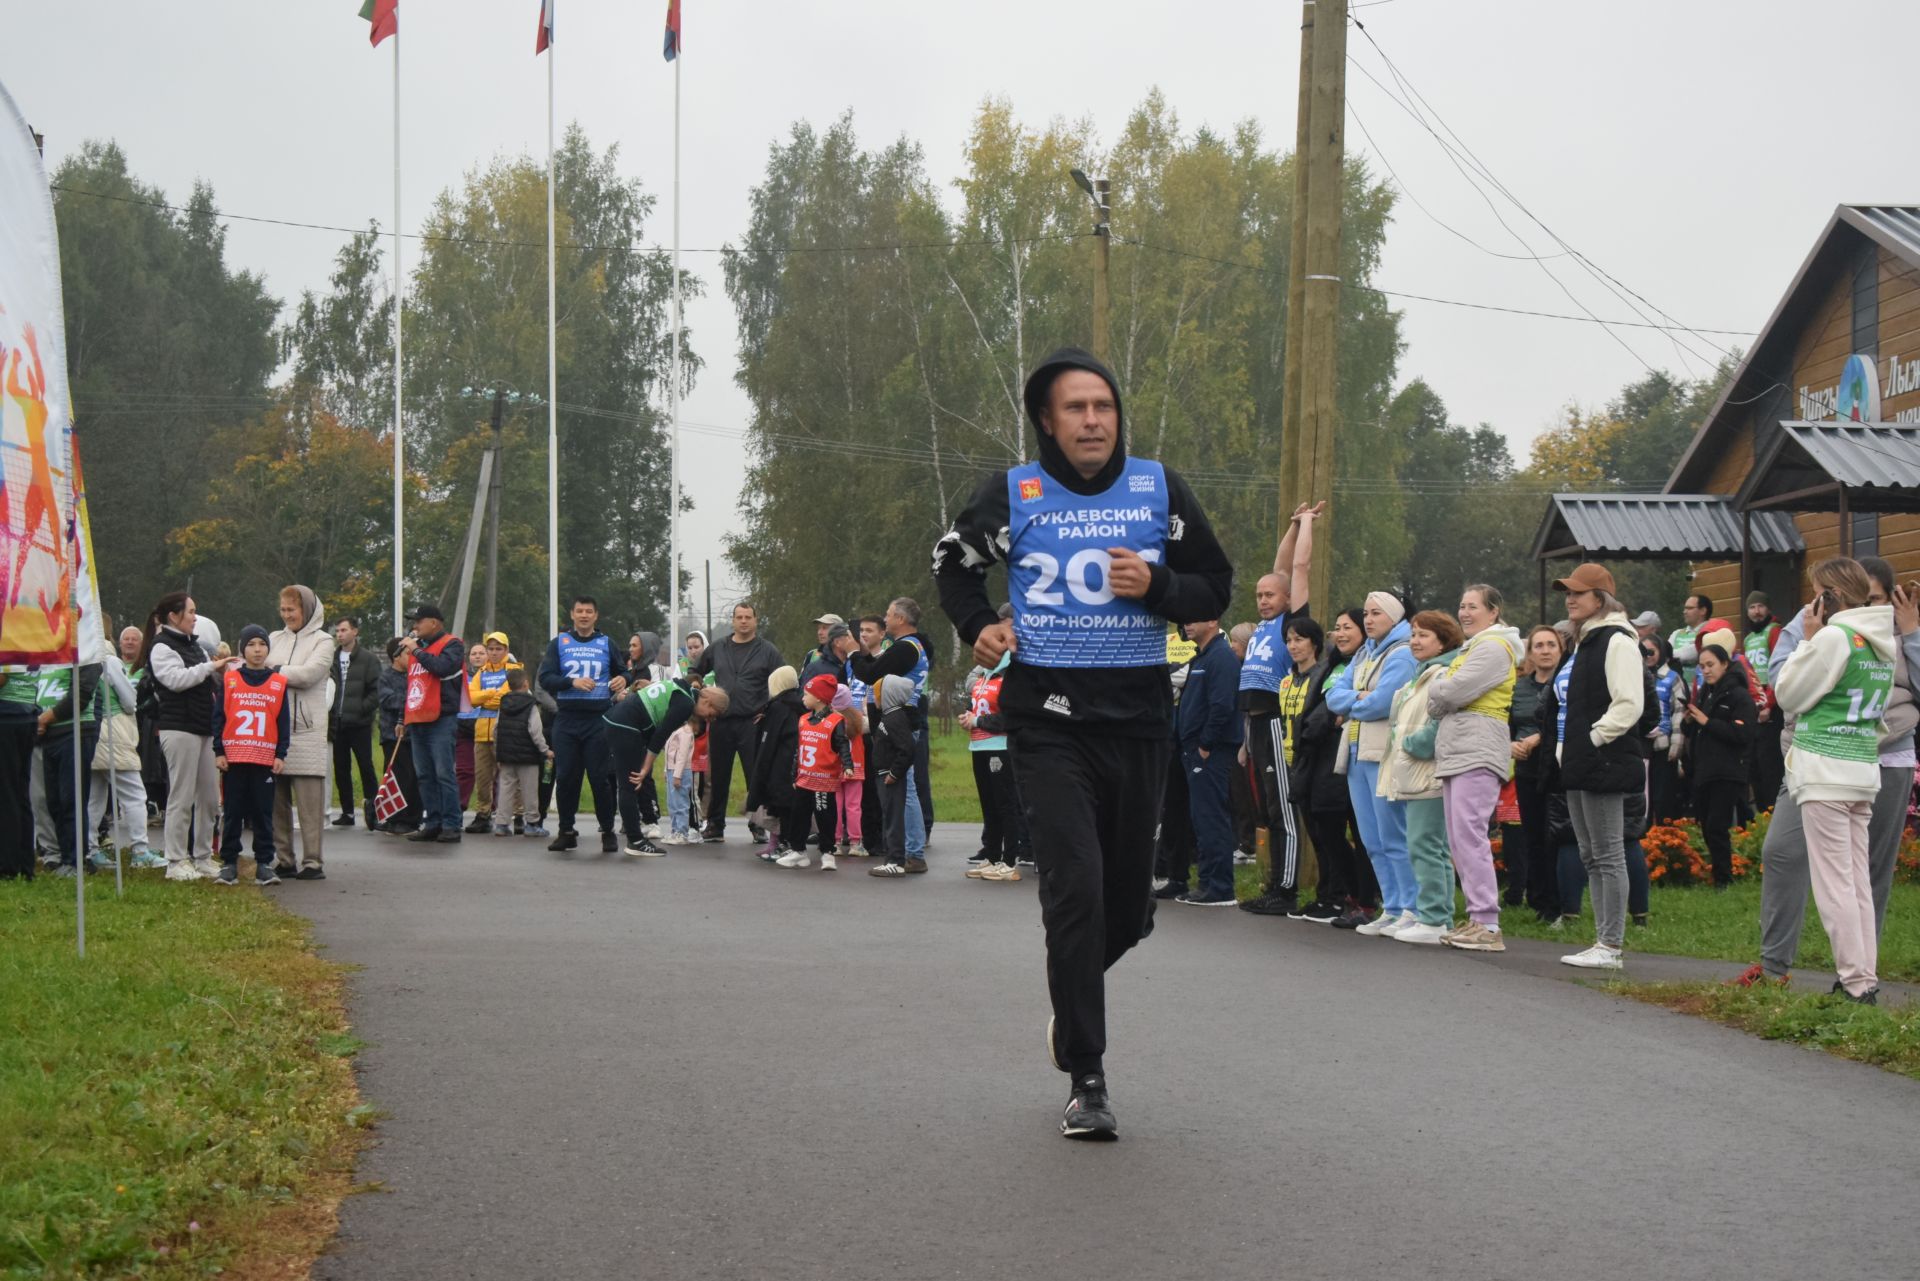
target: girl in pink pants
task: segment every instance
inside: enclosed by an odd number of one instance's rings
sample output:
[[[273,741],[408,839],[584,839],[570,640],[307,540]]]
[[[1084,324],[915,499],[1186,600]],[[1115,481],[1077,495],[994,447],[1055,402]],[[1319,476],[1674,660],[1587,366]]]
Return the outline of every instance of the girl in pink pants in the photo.
[[[867,857],[868,853],[861,840],[863,816],[862,798],[866,769],[865,737],[868,729],[863,708],[858,705],[849,688],[842,683],[830,703],[832,710],[840,713],[845,719],[849,738],[852,774],[842,782],[836,797],[840,857]]]

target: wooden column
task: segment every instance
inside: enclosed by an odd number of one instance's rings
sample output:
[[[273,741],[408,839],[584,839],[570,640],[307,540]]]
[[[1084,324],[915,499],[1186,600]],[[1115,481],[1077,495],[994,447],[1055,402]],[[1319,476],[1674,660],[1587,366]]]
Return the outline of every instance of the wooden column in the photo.
[[[1302,337],[1302,386],[1301,417],[1308,427],[1302,442],[1301,467],[1306,492],[1317,498],[1331,493],[1334,478],[1337,419],[1337,335],[1339,320],[1344,171],[1345,79],[1348,0],[1317,0],[1313,37],[1310,126],[1305,331]],[[1328,602],[1333,554],[1314,559],[1311,585],[1312,599]],[[1315,529],[1316,544],[1333,552],[1336,506],[1330,504],[1328,515]]]
[[[1303,500],[1303,469],[1310,466],[1310,453],[1304,453],[1301,444],[1305,429],[1300,404],[1303,333],[1305,328],[1305,285],[1309,180],[1307,158],[1309,150],[1315,0],[1304,0],[1302,14],[1293,191],[1290,225],[1289,276],[1283,367],[1279,534],[1284,537],[1294,508]]]

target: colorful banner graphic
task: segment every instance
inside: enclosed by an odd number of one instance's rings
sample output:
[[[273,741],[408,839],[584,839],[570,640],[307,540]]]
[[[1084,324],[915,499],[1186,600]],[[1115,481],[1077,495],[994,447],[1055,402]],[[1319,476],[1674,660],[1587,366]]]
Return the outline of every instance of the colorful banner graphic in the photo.
[[[4,87],[0,86],[0,665],[16,668],[73,662],[77,635],[82,663],[102,661],[105,652],[72,416],[68,381],[57,233],[48,182],[33,135]]]

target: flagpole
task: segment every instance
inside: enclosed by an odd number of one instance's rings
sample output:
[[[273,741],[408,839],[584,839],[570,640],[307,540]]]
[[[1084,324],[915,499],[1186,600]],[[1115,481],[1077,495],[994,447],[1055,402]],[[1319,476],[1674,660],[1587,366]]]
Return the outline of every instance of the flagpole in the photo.
[[[679,388],[682,321],[682,293],[680,260],[681,228],[680,140],[681,136],[681,68],[684,56],[682,41],[676,40],[674,71],[673,213],[672,218],[673,328],[669,385],[671,423],[670,454],[669,659],[677,668],[679,644],[679,607],[680,421]]]
[[[67,477],[69,494],[66,592],[73,657],[70,672],[70,728],[73,742],[71,796],[74,812],[73,816],[75,861],[73,868],[76,891],[76,944],[78,957],[85,957],[85,881],[88,874],[87,856],[89,852],[85,837],[87,807],[83,801],[82,746],[83,729],[80,700],[81,670],[81,629],[83,625],[77,593],[77,582],[80,541],[79,506],[81,500],[77,464],[77,444],[70,419],[72,409],[69,404]]]
[[[393,241],[394,372],[393,473],[393,634],[399,634],[404,624],[404,570],[403,481],[405,466],[403,443],[403,320],[404,276],[402,264],[400,42],[397,32],[393,37],[394,203]]]
[[[553,37],[549,35],[546,51],[548,71],[547,239],[548,385],[549,432],[548,449],[549,624],[548,636],[558,636],[559,572],[558,568],[557,357],[554,136],[555,132],[555,51]]]

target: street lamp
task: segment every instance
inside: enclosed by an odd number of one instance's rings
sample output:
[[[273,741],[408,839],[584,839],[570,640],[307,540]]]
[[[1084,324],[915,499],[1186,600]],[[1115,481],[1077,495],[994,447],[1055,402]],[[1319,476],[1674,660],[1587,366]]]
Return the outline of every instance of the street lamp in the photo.
[[[486,508],[489,529],[488,576],[484,626],[489,633],[495,628],[496,616],[501,491],[503,487],[503,426],[506,407],[510,404],[545,405],[544,399],[537,394],[514,391],[500,384],[489,387],[462,386],[458,395],[462,399],[492,399],[491,425],[492,433],[491,458],[487,475]],[[476,500],[476,521],[470,532],[466,574],[471,575],[471,564],[474,554],[473,539],[478,533],[478,504]],[[464,622],[466,588],[463,583],[458,617]]]
[[[1103,363],[1109,360],[1109,328],[1108,324],[1109,296],[1108,283],[1111,234],[1110,219],[1110,181],[1104,178],[1094,179],[1076,166],[1069,171],[1073,181],[1094,202],[1097,218],[1094,233],[1097,239],[1097,251],[1093,309],[1093,337],[1094,353]]]

